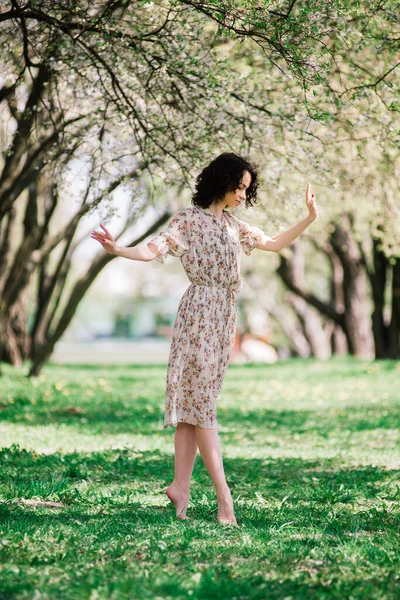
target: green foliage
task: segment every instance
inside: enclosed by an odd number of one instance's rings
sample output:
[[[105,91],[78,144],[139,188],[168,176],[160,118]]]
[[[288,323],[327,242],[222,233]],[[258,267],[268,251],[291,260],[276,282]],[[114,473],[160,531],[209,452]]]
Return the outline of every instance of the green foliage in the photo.
[[[360,198],[373,196],[367,209],[374,217],[392,222],[393,202],[383,203],[380,191],[384,185],[390,197],[397,193],[399,111],[397,2],[338,0],[260,1],[215,0],[211,2],[174,0],[161,3],[144,2],[104,3],[57,3],[46,1],[24,3],[21,14],[35,8],[35,18],[26,13],[23,27],[18,19],[5,18],[2,33],[2,72],[11,84],[24,72],[18,96],[22,102],[28,82],[25,61],[44,61],[52,71],[48,98],[41,104],[51,106],[50,125],[57,109],[64,117],[80,115],[79,127],[70,125],[61,140],[66,152],[83,161],[98,159],[99,170],[105,178],[104,165],[117,161],[123,171],[129,156],[144,158],[148,169],[167,182],[193,184],[194,173],[213,155],[225,149],[251,155],[267,166],[265,180],[278,189],[291,171],[319,182],[325,193],[325,211],[337,205],[338,194],[360,211]],[[393,241],[398,232],[388,227],[385,237]],[[369,140],[363,147],[358,143],[360,138]],[[80,136],[79,151],[72,149]],[[101,144],[94,143],[101,130]],[[5,10],[15,6],[6,1]],[[5,156],[12,146],[5,144]],[[277,168],[269,168],[275,160]]]
[[[400,367],[397,361],[369,362],[341,358],[322,363],[314,360],[291,360],[272,365],[229,366],[219,402],[219,419],[226,474],[234,497],[240,529],[225,528],[216,522],[217,507],[212,484],[198,456],[193,476],[190,521],[177,522],[162,490],[171,482],[173,467],[173,429],[163,430],[162,417],[165,367],[46,367],[42,376],[29,382],[23,372],[5,367],[1,393],[0,508],[0,598],[26,599],[35,597],[65,599],[184,598],[303,599],[342,598],[395,600],[399,583],[399,510],[398,433],[400,410],[397,388]]]

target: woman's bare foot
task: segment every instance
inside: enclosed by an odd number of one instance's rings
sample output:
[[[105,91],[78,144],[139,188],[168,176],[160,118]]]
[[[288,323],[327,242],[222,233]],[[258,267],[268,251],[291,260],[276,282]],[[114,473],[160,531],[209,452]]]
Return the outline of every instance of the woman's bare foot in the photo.
[[[233,503],[230,491],[228,488],[221,494],[217,495],[218,501],[218,519],[219,523],[233,525],[238,527],[238,525],[234,514]]]
[[[165,493],[172,503],[173,502],[176,508],[176,517],[181,520],[190,518],[185,515],[188,507],[189,499],[189,494],[182,491],[178,489],[172,483],[167,489],[166,487]]]

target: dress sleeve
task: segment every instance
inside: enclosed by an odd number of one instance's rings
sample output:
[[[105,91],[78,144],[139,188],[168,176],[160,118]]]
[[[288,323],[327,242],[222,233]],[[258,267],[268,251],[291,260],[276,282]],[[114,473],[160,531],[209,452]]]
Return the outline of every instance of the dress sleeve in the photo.
[[[239,238],[240,244],[244,252],[247,256],[251,254],[252,250],[265,238],[271,239],[259,228],[255,226],[252,226],[245,222],[238,219],[236,219],[239,227]]]
[[[187,252],[189,248],[188,237],[188,228],[184,213],[180,212],[175,215],[165,230],[161,231],[158,235],[150,239],[146,244],[155,255],[155,259],[160,263],[164,263],[166,255],[169,254],[176,257],[180,257]]]

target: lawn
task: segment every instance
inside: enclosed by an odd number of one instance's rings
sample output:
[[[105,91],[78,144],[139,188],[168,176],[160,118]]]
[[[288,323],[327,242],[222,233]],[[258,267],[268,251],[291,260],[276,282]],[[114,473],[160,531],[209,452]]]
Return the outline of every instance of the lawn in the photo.
[[[275,600],[319,599],[386,600],[400,598],[400,458],[399,447],[400,403],[400,362],[337,358],[326,362],[293,359],[274,365],[229,366],[220,397],[218,414],[225,469],[235,503],[239,529],[218,525],[214,489],[198,455],[196,459],[188,521],[177,521],[163,490],[170,483],[173,470],[173,428],[163,430],[163,400],[166,366],[97,367],[93,366],[47,366],[40,377],[28,381],[24,369],[2,368],[0,404],[0,600],[129,599],[246,599]]]

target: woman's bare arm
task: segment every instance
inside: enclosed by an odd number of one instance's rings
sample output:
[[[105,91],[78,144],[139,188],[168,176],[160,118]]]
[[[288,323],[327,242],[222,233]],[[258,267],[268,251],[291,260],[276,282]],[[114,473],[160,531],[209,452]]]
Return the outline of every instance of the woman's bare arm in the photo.
[[[283,248],[287,246],[291,243],[310,225],[313,220],[309,216],[287,230],[283,232],[272,237],[267,237],[255,247],[262,250],[278,252]]]
[[[117,245],[113,237],[106,227],[101,224],[103,232],[93,231],[90,237],[100,243],[106,252],[118,256],[133,260],[144,261],[150,261],[156,258],[156,254],[151,251],[148,245],[140,245],[133,247],[125,247]]]
[[[259,249],[269,251],[278,252],[291,243],[317,218],[317,208],[315,202],[314,194],[311,194],[311,187],[308,183],[306,190],[306,202],[309,212],[307,217],[287,230],[272,237],[266,237],[256,247]]]
[[[126,247],[116,246],[115,255],[133,260],[144,261],[152,261],[156,256],[149,248],[147,245],[140,245],[133,247]]]

